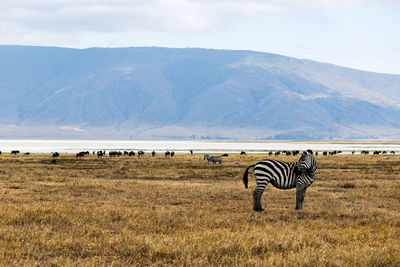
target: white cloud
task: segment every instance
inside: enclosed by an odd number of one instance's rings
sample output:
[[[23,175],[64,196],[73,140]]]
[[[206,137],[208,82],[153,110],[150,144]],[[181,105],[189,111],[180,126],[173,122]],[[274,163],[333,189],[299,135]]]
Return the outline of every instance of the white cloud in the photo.
[[[4,25],[11,25],[22,30],[31,31],[54,32],[83,32],[88,31],[103,32],[151,30],[155,31],[194,32],[205,31],[220,27],[225,27],[234,21],[255,16],[265,16],[272,13],[287,12],[296,12],[323,7],[348,7],[358,5],[368,5],[378,1],[366,0],[310,0],[306,1],[272,0],[249,0],[245,1],[233,0],[224,0],[218,1],[212,0],[152,0],[144,1],[112,0],[18,0],[14,1],[1,1],[0,6],[0,23]],[[395,4],[395,1],[386,0],[378,2],[380,6]]]
[[[237,19],[272,11],[277,8],[270,4],[259,1],[250,1],[246,2],[234,1],[209,2],[181,0],[163,0],[133,1],[119,0],[109,1],[105,0],[95,1],[91,0],[51,1],[38,1],[21,0],[10,2],[3,1],[0,5],[0,22],[4,25],[12,25],[21,29],[46,32],[77,31],[92,31],[101,32],[124,31],[147,30],[181,32],[194,32],[212,29],[214,27],[218,27],[230,19]]]
[[[400,45],[396,27],[400,21],[397,16],[400,6],[400,1],[396,0],[218,0],[11,0],[2,0],[0,4],[0,44],[50,45],[72,47],[104,46],[108,47],[125,46],[158,46],[179,47],[194,46],[199,47],[256,50],[312,59],[377,71],[398,73],[399,56],[393,47]],[[344,53],[351,55],[343,60],[338,56]],[[369,53],[370,49],[374,49],[375,53]]]

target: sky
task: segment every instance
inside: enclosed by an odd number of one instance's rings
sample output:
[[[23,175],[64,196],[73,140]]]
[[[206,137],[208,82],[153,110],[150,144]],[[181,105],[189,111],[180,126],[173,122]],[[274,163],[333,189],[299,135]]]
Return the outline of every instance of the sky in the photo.
[[[273,53],[299,58],[309,59],[364,70],[383,73],[400,74],[400,0],[142,0],[0,0],[0,45],[20,45],[53,46],[77,48],[100,47],[122,47],[153,46],[182,48],[189,47],[240,50],[250,50]]]

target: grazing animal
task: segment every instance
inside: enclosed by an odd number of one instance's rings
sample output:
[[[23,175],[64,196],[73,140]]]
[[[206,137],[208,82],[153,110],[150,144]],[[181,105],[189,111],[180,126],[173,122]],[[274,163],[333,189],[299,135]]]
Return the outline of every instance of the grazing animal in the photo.
[[[56,159],[52,159],[51,162],[51,164],[56,164]]]
[[[190,150],[190,154],[193,155],[193,150]]]
[[[246,152],[245,151],[241,151],[240,154],[241,155],[246,155]]]
[[[89,155],[90,154],[89,151],[80,151],[82,152],[78,152],[76,155],[76,158],[78,158],[82,157],[86,155]]]
[[[256,188],[253,193],[253,211],[262,212],[261,197],[268,183],[270,183],[275,187],[279,189],[287,189],[296,188],[296,210],[302,209],[302,205],[305,195],[306,190],[313,182],[317,169],[317,164],[311,150],[303,152],[298,162],[285,162],[269,159],[259,161],[249,166],[245,171],[243,177],[245,188],[248,188],[248,170],[254,166],[254,174],[256,181]]]
[[[171,155],[172,158],[175,154],[175,152],[173,150],[170,155]]]
[[[111,157],[121,156],[123,154],[121,152],[117,151],[110,151],[109,154],[110,158]]]
[[[209,163],[211,162],[215,164],[218,162],[220,165],[222,162],[221,156],[211,156],[207,158],[208,162],[207,164],[211,164]]]
[[[165,152],[165,157],[168,157],[172,154],[168,151]]]
[[[20,153],[20,151],[18,150],[15,150],[11,151],[11,153],[12,154],[16,155]]]
[[[52,157],[54,158],[59,157],[59,153],[58,152],[54,152],[53,154],[52,152]]]
[[[157,154],[156,153],[153,149],[152,153],[152,157],[153,157]]]
[[[206,159],[208,160],[210,156],[207,154],[205,154],[203,158],[203,160],[207,160]]]
[[[138,157],[140,157],[144,156],[145,152],[144,154],[144,151],[138,151]]]

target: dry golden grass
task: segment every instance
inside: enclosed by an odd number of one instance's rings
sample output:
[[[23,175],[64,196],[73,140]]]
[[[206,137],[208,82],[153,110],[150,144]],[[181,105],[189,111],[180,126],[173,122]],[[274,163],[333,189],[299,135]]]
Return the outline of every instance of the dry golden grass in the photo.
[[[3,154],[0,158],[0,266],[65,266],[178,265],[273,266],[400,266],[400,158],[395,156],[317,156],[319,171],[313,184],[307,192],[302,211],[295,211],[295,190],[282,191],[268,186],[262,198],[264,213],[252,212],[252,191],[255,186],[254,178],[249,177],[250,190],[244,189],[241,178],[246,165],[268,156],[262,155],[231,155],[221,164],[207,166],[201,155],[178,155],[168,160],[162,156],[138,158],[123,157],[98,159],[93,155],[78,159],[71,155],[61,155],[56,164],[50,164],[50,155],[37,154],[28,156]],[[296,161],[298,157],[272,156],[281,160]],[[241,166],[230,166],[231,161],[239,161]]]

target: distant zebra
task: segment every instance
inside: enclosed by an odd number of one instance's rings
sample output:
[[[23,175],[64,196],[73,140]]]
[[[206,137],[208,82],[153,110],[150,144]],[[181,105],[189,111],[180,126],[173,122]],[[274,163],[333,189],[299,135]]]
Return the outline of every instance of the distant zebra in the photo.
[[[207,160],[207,164],[210,164],[210,162],[214,163],[214,164],[218,162],[221,164],[222,163],[222,159],[221,156],[210,156],[207,154],[205,154],[203,159],[205,160],[205,159]]]
[[[254,166],[254,174],[256,181],[256,188],[253,193],[253,211],[262,212],[261,197],[268,183],[270,183],[275,187],[279,189],[287,189],[296,188],[296,210],[301,209],[307,187],[312,184],[317,170],[317,164],[311,150],[303,152],[298,162],[285,162],[269,159],[259,161],[249,166],[245,171],[243,177],[245,188],[248,188],[248,170]]]
[[[208,162],[207,164],[210,164],[210,162],[214,163],[214,164],[218,162],[220,164],[222,163],[222,159],[221,156],[211,156],[207,158]]]

